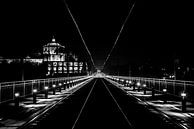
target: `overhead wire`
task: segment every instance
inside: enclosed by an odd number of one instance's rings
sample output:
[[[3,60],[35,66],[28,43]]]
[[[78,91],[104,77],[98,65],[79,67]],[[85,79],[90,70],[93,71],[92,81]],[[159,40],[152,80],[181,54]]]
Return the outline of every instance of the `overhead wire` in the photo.
[[[90,59],[92,63],[92,64],[94,67],[95,68],[97,67],[95,66],[93,58],[90,51],[89,50],[83,37],[78,25],[72,13],[71,14],[71,10],[70,10],[68,5],[66,1],[67,0],[64,0],[65,5],[74,23],[80,36],[83,43],[90,57]]]
[[[115,47],[122,32],[124,27],[130,16],[132,12],[135,5],[135,1],[130,9],[128,14],[124,21],[118,34],[112,48],[109,53],[106,59],[103,64],[102,69],[103,71],[107,62],[110,57],[111,54]]]

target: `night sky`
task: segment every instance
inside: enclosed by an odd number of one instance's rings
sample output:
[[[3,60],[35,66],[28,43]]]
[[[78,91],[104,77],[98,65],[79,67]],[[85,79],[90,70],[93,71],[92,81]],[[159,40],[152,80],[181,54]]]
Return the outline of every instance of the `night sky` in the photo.
[[[135,2],[135,6],[112,53],[106,65],[114,64],[116,60],[121,64],[137,63],[146,60],[167,62],[175,58],[181,58],[191,62],[193,59],[193,46],[193,9],[191,1],[173,0],[92,0],[66,0],[67,3],[77,23],[94,60],[95,65],[99,67],[103,64],[114,43],[122,25],[133,3]],[[66,8],[63,0],[21,0],[17,1],[13,0],[0,1],[1,14],[0,31],[1,31],[0,56],[25,56],[32,52],[36,51],[41,48],[41,46],[49,42],[53,36],[63,45],[75,52],[79,55],[89,59],[88,55],[78,32]]]

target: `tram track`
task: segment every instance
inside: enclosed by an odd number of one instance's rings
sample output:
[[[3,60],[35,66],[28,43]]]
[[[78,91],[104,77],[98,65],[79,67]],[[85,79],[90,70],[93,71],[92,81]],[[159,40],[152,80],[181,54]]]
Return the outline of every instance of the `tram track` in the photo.
[[[47,117],[51,111],[55,109],[57,106],[58,105],[62,103],[63,100],[64,102],[64,100],[69,98],[72,95],[78,91],[93,80],[94,79],[90,79],[86,81],[85,80],[84,84],[83,84],[80,86],[72,90],[73,91],[68,94],[68,95],[56,102],[46,106],[46,107],[40,110],[31,116],[30,117],[22,126],[18,127],[18,129],[25,129],[36,128],[36,127],[40,121]]]
[[[140,129],[144,128],[155,129],[155,128],[160,129],[181,129],[169,121],[166,121],[158,111],[153,112],[149,107],[139,103],[138,100],[131,96],[126,94],[124,91],[107,80],[103,78],[94,78],[94,79],[75,92],[69,99],[65,99],[53,107],[50,111],[46,112],[39,118],[33,121],[27,128],[39,129],[42,128],[64,128],[68,129],[97,128],[105,129],[109,128],[126,129]]]

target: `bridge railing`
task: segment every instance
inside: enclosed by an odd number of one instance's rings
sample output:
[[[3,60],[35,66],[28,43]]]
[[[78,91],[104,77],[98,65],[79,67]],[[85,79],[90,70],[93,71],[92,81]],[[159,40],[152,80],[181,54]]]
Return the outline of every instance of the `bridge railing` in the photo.
[[[167,79],[149,78],[139,77],[135,77],[117,76],[108,76],[108,78],[125,83],[130,83],[130,85],[136,85],[138,87],[137,83],[139,83],[139,87],[147,86],[145,87],[149,89],[154,89],[154,90],[159,92],[163,92],[164,89],[166,89],[166,92],[169,94],[179,97],[181,97],[181,93],[186,93],[186,98],[192,101],[194,101],[194,81],[175,80]]]
[[[74,77],[66,77],[54,78],[40,79],[30,80],[20,81],[6,82],[0,83],[0,104],[3,103],[10,101],[15,99],[15,94],[18,93],[20,97],[24,97],[29,96],[33,94],[33,90],[36,89],[37,92],[43,92],[45,89],[45,87],[48,87],[48,89],[51,89],[54,84],[56,87],[63,86],[66,84],[68,84],[78,82],[89,78],[92,76],[76,76]]]

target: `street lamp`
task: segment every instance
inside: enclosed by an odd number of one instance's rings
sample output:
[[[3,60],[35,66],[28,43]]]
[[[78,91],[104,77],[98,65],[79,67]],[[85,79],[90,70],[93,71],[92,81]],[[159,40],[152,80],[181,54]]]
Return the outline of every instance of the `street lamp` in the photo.
[[[45,97],[47,100],[48,96],[48,93],[49,87],[47,86],[44,87],[45,93]]]
[[[35,104],[37,100],[36,98],[37,94],[37,89],[33,89],[33,103]]]
[[[54,84],[52,85],[53,91],[53,95],[55,95],[55,91],[56,85]]]
[[[184,92],[181,93],[182,101],[182,112],[185,112],[186,110],[186,98],[187,94]]]
[[[20,94],[21,93],[17,92],[14,94],[15,100],[15,107],[17,107],[18,109],[19,105],[19,98]]]
[[[142,83],[138,82],[136,84],[138,88],[138,92],[140,92],[140,88],[141,84]]]
[[[143,83],[144,94],[146,94],[146,86],[148,85],[144,84]]]
[[[166,92],[167,94],[167,89],[165,88],[162,90],[164,94],[164,101],[162,102],[166,103],[168,101],[166,100],[167,98],[166,94],[167,96]]]

